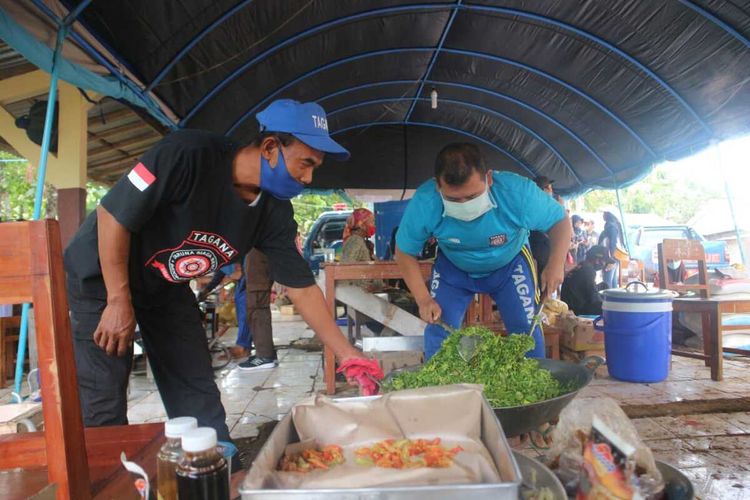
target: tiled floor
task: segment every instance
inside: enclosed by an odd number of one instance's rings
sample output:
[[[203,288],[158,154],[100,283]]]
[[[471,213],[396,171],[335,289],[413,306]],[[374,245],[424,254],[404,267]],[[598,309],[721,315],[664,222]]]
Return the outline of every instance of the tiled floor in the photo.
[[[279,368],[256,371],[241,371],[235,361],[218,374],[217,382],[227,416],[227,422],[232,438],[245,438],[258,436],[258,426],[271,420],[280,420],[298,400],[311,394],[322,386],[322,367],[321,352],[312,353],[287,347],[295,339],[313,336],[303,322],[275,322],[274,336],[277,346],[287,346],[278,349]],[[128,418],[131,423],[163,421],[167,418],[156,386],[143,375],[131,377]],[[225,336],[227,343],[231,343],[234,328]]]

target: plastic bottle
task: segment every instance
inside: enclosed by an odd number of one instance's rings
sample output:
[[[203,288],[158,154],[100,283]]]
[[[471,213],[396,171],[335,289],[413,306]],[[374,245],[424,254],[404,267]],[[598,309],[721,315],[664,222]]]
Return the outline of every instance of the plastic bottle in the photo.
[[[193,417],[179,417],[170,420],[165,423],[165,435],[167,440],[160,450],[157,456],[157,498],[160,500],[177,500],[177,492],[176,471],[177,465],[183,454],[181,443],[181,436],[187,432],[197,428],[197,420]]]
[[[190,431],[182,436],[182,446],[184,453],[177,467],[177,476],[178,496],[179,500],[229,500],[229,472],[227,463],[217,448],[217,437],[215,429],[202,427]]]

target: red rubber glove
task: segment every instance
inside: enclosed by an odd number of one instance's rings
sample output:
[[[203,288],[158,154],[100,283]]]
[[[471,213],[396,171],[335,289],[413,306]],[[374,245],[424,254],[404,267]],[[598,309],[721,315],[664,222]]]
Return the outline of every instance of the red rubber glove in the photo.
[[[375,382],[383,379],[384,374],[379,364],[376,360],[361,358],[351,358],[341,364],[337,371],[339,373],[343,372],[348,381],[357,383],[360,387],[362,394],[366,396],[374,395],[378,393],[379,385]]]

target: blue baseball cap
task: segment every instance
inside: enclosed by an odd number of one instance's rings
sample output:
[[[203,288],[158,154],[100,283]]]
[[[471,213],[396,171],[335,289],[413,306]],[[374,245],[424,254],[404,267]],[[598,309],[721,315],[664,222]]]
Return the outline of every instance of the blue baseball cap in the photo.
[[[279,99],[271,103],[263,110],[255,115],[260,125],[260,131],[288,133],[312,148],[324,152],[335,160],[344,161],[350,157],[350,152],[332,139],[329,134],[326,114],[322,107],[313,102],[303,103],[290,99]]]

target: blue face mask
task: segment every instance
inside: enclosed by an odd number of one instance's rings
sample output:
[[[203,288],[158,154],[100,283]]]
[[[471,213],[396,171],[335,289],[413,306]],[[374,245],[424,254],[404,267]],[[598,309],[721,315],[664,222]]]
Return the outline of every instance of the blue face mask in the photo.
[[[261,165],[260,188],[278,199],[287,200],[294,198],[303,191],[304,185],[292,177],[289,173],[280,146],[276,168],[271,167],[270,163],[261,155],[260,161]]]

